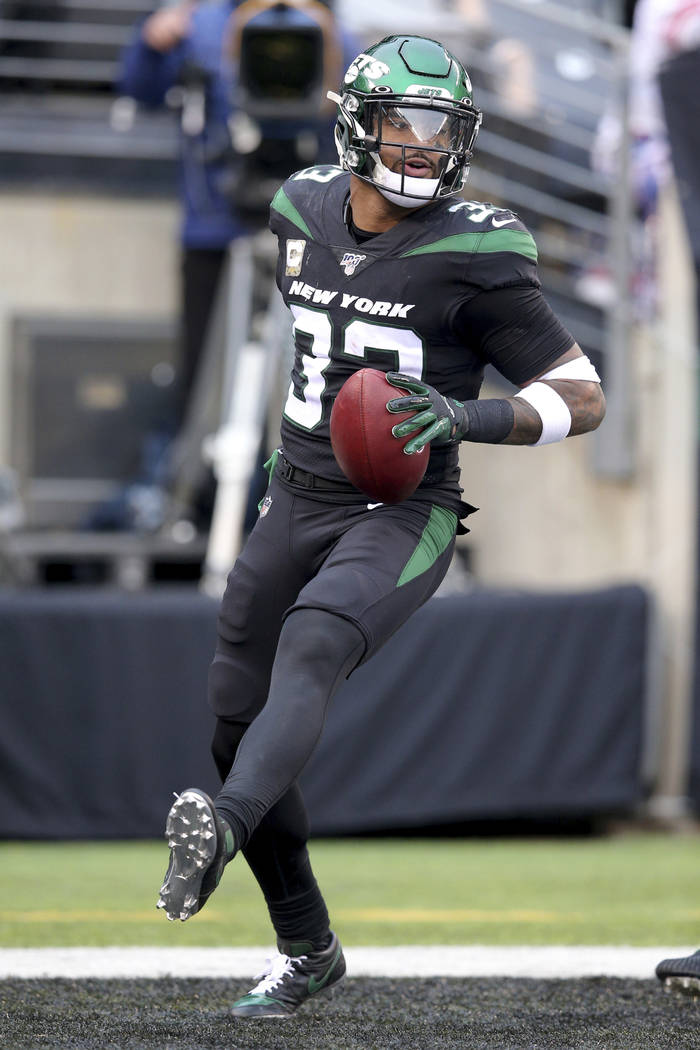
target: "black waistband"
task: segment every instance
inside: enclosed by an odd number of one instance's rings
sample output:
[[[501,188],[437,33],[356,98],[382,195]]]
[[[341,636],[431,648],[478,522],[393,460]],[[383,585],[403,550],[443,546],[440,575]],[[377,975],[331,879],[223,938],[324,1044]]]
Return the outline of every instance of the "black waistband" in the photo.
[[[347,494],[355,494],[359,491],[349,482],[340,482],[327,479],[303,470],[290,463],[280,450],[276,465],[276,473],[283,479],[290,483],[310,490],[343,492]],[[422,484],[437,484],[444,481],[444,474],[424,475]]]
[[[276,472],[280,477],[290,483],[307,489],[321,491],[340,491],[350,493],[358,491],[348,482],[338,482],[318,476],[294,466],[280,452],[277,459]]]

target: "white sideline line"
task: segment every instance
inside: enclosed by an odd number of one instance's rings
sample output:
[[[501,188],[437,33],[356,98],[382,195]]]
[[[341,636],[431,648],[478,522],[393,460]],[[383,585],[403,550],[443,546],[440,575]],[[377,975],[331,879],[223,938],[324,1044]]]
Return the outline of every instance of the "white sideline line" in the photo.
[[[473,977],[574,978],[598,976],[644,979],[653,978],[656,964],[663,958],[688,956],[697,946],[651,948],[592,946],[502,947],[480,946],[404,946],[391,948],[359,947],[345,949],[349,977]],[[0,949],[0,978],[131,978],[188,977],[249,978],[260,971],[262,962],[275,951],[266,946],[251,948],[172,948],[138,947],[15,949]]]

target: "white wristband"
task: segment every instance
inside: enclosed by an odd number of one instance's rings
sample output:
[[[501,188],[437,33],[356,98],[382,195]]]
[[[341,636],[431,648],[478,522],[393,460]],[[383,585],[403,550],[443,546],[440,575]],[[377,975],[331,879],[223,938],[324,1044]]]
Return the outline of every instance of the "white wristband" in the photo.
[[[519,391],[515,396],[527,401],[537,412],[542,422],[542,433],[535,445],[540,445],[557,442],[563,439],[568,435],[572,421],[571,414],[564,400],[553,388],[542,382],[536,382]]]

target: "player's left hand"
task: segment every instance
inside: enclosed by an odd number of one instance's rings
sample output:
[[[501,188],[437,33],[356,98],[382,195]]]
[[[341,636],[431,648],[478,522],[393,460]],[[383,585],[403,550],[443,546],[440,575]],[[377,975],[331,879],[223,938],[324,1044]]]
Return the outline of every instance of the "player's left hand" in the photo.
[[[468,432],[468,418],[462,403],[439,393],[434,387],[401,373],[389,372],[385,377],[391,385],[412,392],[409,396],[398,397],[389,401],[386,406],[388,411],[393,413],[414,412],[412,417],[397,424],[392,429],[392,435],[398,439],[414,434],[404,447],[404,452],[410,455],[417,452],[429,442],[439,445],[461,440]]]

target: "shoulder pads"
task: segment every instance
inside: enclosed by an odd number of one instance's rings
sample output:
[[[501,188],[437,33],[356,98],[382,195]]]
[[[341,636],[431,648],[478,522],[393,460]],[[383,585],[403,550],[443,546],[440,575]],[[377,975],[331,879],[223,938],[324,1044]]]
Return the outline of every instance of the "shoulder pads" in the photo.
[[[537,249],[532,236],[517,215],[511,211],[489,203],[459,200],[446,206],[441,215],[441,220],[434,228],[435,236],[409,251],[406,255],[431,254],[438,252],[456,252],[477,255],[507,252],[516,253],[536,264],[537,258]]]
[[[345,179],[349,182],[349,176],[337,165],[321,165],[301,170],[290,176],[278,191],[272,201],[270,208],[270,226],[274,233],[282,232],[282,223],[291,224],[297,231],[314,240],[315,216],[319,215],[319,198],[325,195],[330,185],[341,176],[345,175]]]

